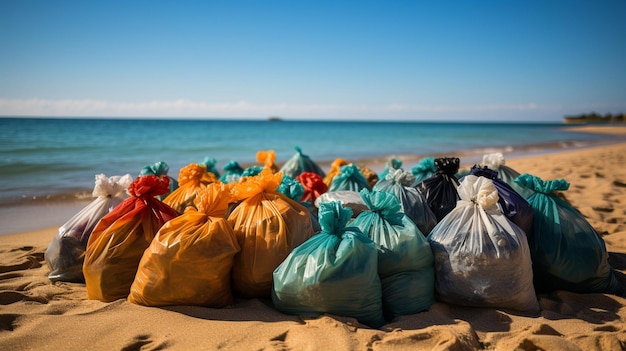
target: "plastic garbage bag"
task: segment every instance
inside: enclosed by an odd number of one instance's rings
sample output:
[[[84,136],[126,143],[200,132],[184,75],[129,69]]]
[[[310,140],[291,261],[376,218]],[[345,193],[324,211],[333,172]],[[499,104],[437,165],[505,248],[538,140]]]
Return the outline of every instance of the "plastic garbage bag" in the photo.
[[[456,158],[438,158],[434,160],[437,171],[434,175],[420,182],[416,187],[425,198],[431,209],[435,215],[439,222],[454,208],[459,197],[457,192],[458,182],[455,175],[459,168],[460,159]]]
[[[320,166],[312,160],[311,160],[309,156],[303,154],[301,149],[299,146],[295,146],[296,154],[286,162],[280,169],[284,174],[294,178],[298,176],[304,172],[310,172],[315,173],[323,177],[327,176]]]
[[[330,170],[329,171],[324,178],[324,182],[329,188],[331,185],[333,180],[341,171],[341,167],[350,164],[350,163],[341,158],[336,158],[331,164]]]
[[[155,163],[152,165],[146,165],[140,172],[139,176],[154,175],[159,177],[163,176],[167,176],[169,180],[170,184],[170,188],[168,192],[162,195],[159,195],[158,198],[162,200],[170,193],[174,191],[174,190],[178,188],[178,184],[177,180],[168,175],[169,169],[169,165],[165,162],[161,161]]]
[[[379,174],[379,178],[380,180],[385,179],[389,171],[390,170],[394,170],[401,169],[402,167],[403,162],[400,160],[396,158],[391,158],[385,163],[385,167],[383,171]]]
[[[509,185],[520,195],[526,199],[534,192],[530,188],[526,187],[519,183],[515,182],[515,179],[521,174],[513,169],[505,165],[505,161],[504,157],[502,153],[498,152],[499,153],[485,154],[483,157],[483,165],[489,168],[498,172],[500,179]]]
[[[259,174],[260,174],[263,169],[263,167],[259,166],[250,166],[243,170],[243,171],[240,176],[242,177],[240,178],[247,177],[255,176]]]
[[[142,257],[128,297],[129,302],[147,306],[192,305],[211,307],[224,307],[234,302],[231,290],[231,273],[234,257],[240,248],[233,230],[224,218],[230,199],[229,189],[223,183],[214,183],[200,189],[194,201],[195,206],[178,217],[167,222],[159,231]]]
[[[499,178],[498,172],[487,167],[481,167],[478,165],[474,165],[469,172],[473,175],[485,177],[492,180],[495,186],[498,191],[499,199],[498,203],[503,213],[514,223],[524,230],[528,237],[532,236],[533,228],[533,221],[534,213],[532,208],[525,198],[520,195],[510,186]]]
[[[405,171],[401,169],[390,169],[385,178],[380,180],[372,189],[376,191],[385,191],[394,194],[400,201],[401,207],[404,212],[417,226],[423,235],[428,235],[437,223],[437,219],[422,194],[416,188],[410,187],[415,181],[415,177],[409,172]]]
[[[276,159],[276,155],[274,150],[271,150],[263,151],[262,150],[257,152],[257,162],[261,162],[264,164],[264,168],[269,169],[272,173],[276,173],[279,171],[279,167],[275,164]]]
[[[304,189],[304,193],[300,201],[314,203],[319,196],[328,191],[328,186],[324,182],[322,177],[316,173],[310,172],[304,172],[299,175],[296,178],[302,185]]]
[[[84,282],[82,267],[84,258],[84,254],[90,235],[100,219],[108,213],[128,196],[126,190],[133,180],[130,174],[122,176],[112,176],[107,178],[104,174],[97,174],[95,178],[95,184],[92,194],[95,199],[73,216],[59,228],[45,252],[44,257],[51,271],[48,276],[51,281]]]
[[[233,196],[239,203],[228,216],[227,220],[234,229],[241,250],[235,257],[232,276],[234,292],[246,297],[269,297],[272,285],[272,272],[287,256],[293,249],[304,242],[314,233],[310,213],[306,208],[297,202],[276,191],[282,180],[283,176],[281,172],[273,174],[268,170],[264,170],[258,176],[248,177],[246,181],[234,184],[231,190]]]
[[[361,212],[369,210],[367,206],[363,201],[359,193],[355,191],[334,191],[332,192],[327,192],[318,197],[315,202],[315,206],[319,209],[323,203],[334,202],[340,202],[343,207],[350,208],[354,217],[358,216]]]
[[[437,172],[434,161],[436,159],[432,157],[427,157],[420,160],[417,165],[414,166],[411,171],[415,178],[415,185],[422,182],[422,181],[431,177]]]
[[[199,164],[189,164],[181,169],[179,173],[179,187],[167,196],[167,197],[162,201],[180,214],[181,214],[189,207],[193,207],[194,200],[199,190],[212,183],[218,182],[218,180],[213,173],[206,172],[206,166]]]
[[[201,164],[205,165],[207,173],[208,172],[213,173],[218,180],[220,176],[220,174],[216,167],[217,161],[215,158],[209,157],[207,155],[207,158],[206,156]]]
[[[316,316],[324,313],[355,318],[361,323],[377,328],[384,324],[382,308],[382,293],[380,279],[378,275],[378,265],[377,250],[374,242],[365,235],[356,227],[346,225],[352,216],[351,209],[343,208],[339,202],[322,203],[319,213],[322,231],[294,249],[273,273],[274,281],[272,292],[272,300],[276,308],[285,313],[306,316]]]
[[[564,290],[581,293],[605,293],[623,294],[622,287],[616,279],[612,268],[608,262],[608,255],[604,241],[590,224],[577,210],[554,194],[555,191],[563,191],[569,189],[569,183],[563,179],[545,181],[529,174],[522,174],[515,181],[534,191],[527,199],[534,211],[534,225],[533,236],[529,237],[529,241],[535,277],[535,287],[538,292],[548,292],[556,290]]]
[[[310,203],[305,203],[299,200],[303,197],[304,192],[304,188],[300,182],[290,176],[284,175],[281,183],[278,187],[276,191],[283,194],[289,198],[299,203],[305,207],[308,211],[311,217],[312,224],[313,228],[313,233],[316,233],[320,231],[319,223],[316,212],[316,208]]]
[[[169,191],[169,180],[166,176],[159,177],[152,175],[137,177],[129,187],[128,192],[132,196],[121,203],[99,221],[88,241],[83,268],[88,298],[108,302],[122,298],[127,298],[136,273],[139,262],[145,250],[163,224],[177,216],[176,211],[155,197]]]
[[[359,169],[359,170],[363,176],[366,180],[368,185],[368,190],[370,190],[379,180],[378,174],[369,168],[362,166],[357,168]]]
[[[436,280],[435,285],[437,298],[445,302],[470,306],[506,308],[519,311],[538,312],[539,307],[533,286],[533,275],[531,257],[526,235],[522,230],[504,216],[497,206],[499,192],[489,178],[467,175],[458,188],[460,199],[457,205],[432,231],[428,237],[434,255]]]
[[[224,172],[219,179],[222,182],[226,184],[235,183],[240,179],[242,174],[244,170],[236,161],[232,160],[223,166]]]
[[[367,180],[363,175],[357,166],[353,164],[348,164],[340,168],[340,173],[334,177],[328,189],[329,192],[338,191],[354,191],[358,192],[363,189],[371,189]]]
[[[359,192],[370,210],[360,213],[350,225],[358,227],[361,231],[374,241],[378,250],[378,271],[382,286],[382,292],[383,310],[385,318],[390,321],[399,316],[417,313],[428,309],[434,301],[434,269],[432,252],[428,242],[423,234],[406,214],[402,211],[400,203],[397,197],[390,193],[382,191],[369,191],[365,189]]]

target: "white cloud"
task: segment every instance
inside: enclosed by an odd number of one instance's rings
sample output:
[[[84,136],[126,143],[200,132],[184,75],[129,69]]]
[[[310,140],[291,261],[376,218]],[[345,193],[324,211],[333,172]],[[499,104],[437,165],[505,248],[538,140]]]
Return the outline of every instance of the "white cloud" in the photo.
[[[492,117],[505,116],[551,115],[557,120],[568,110],[560,106],[544,106],[533,103],[516,104],[472,105],[467,106],[447,105],[419,105],[399,104],[375,105],[304,104],[277,103],[273,104],[258,104],[245,101],[218,103],[212,103],[182,99],[167,101],[156,100],[145,102],[120,102],[86,99],[79,100],[13,99],[0,98],[0,116],[41,116],[64,117],[188,117],[227,118],[231,117],[254,118],[266,118],[270,116],[281,116],[292,119],[303,118],[336,118],[349,119],[353,118],[366,119],[378,118],[405,119],[495,119]],[[577,110],[574,106],[573,113],[589,112],[589,109]]]

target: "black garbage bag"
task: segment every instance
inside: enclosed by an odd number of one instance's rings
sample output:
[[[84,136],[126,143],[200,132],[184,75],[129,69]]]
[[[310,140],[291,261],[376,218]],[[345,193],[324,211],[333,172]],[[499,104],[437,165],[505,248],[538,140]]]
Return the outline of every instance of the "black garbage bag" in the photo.
[[[436,217],[438,222],[450,212],[455,207],[459,197],[457,190],[459,183],[455,175],[459,169],[460,162],[459,158],[437,158],[433,161],[437,170],[435,174],[419,183],[416,187],[425,198]]]

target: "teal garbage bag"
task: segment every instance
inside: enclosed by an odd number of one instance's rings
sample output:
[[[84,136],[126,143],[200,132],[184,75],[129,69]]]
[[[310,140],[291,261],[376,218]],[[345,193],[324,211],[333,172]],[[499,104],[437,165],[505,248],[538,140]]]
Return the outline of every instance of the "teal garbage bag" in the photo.
[[[433,257],[430,245],[424,236],[408,216],[402,211],[400,203],[397,197],[390,193],[382,191],[369,191],[364,189],[360,193],[369,210],[362,213],[350,224],[357,227],[376,244],[378,251],[378,271],[382,286],[383,314],[389,322],[398,316],[414,314],[428,309],[434,301],[434,272]]]
[[[402,161],[396,158],[391,158],[385,163],[385,167],[383,171],[379,174],[379,179],[385,179],[386,176],[390,170],[394,170],[401,169],[403,164]]]
[[[318,164],[311,160],[309,156],[303,154],[301,149],[299,146],[295,146],[296,154],[286,162],[280,169],[280,171],[289,176],[295,178],[304,172],[312,172],[324,177],[327,175],[325,173]]]
[[[294,249],[282,263],[273,272],[272,300],[275,307],[284,313],[307,316],[316,316],[324,313],[355,318],[360,322],[374,328],[379,328],[385,323],[382,310],[381,284],[378,274],[378,262],[376,244],[356,227],[346,225],[352,215],[351,210],[342,207],[339,202],[322,203],[319,211],[320,223],[322,231]]]
[[[410,170],[415,177],[415,181],[413,185],[414,186],[426,179],[431,177],[435,174],[437,170],[434,162],[435,158],[431,157],[427,157],[420,160],[417,165],[416,165]]]
[[[401,207],[404,212],[417,226],[423,235],[428,235],[437,223],[437,219],[422,194],[416,189],[410,186],[415,182],[415,178],[412,174],[401,169],[390,169],[385,178],[381,179],[373,188],[373,190],[380,191],[385,191],[394,194],[400,201]]]
[[[166,176],[169,180],[170,187],[168,192],[165,194],[157,196],[158,199],[162,200],[166,198],[170,193],[177,189],[179,185],[177,180],[168,175],[169,169],[169,165],[165,162],[161,161],[153,164],[144,166],[140,172],[139,176],[154,175],[158,177]]]
[[[302,184],[297,180],[287,175],[283,175],[281,183],[276,190],[277,192],[281,193],[304,206],[308,210],[311,217],[313,228],[314,233],[317,233],[321,230],[315,208],[312,203],[308,202],[304,202],[300,201],[305,193],[305,190]]]
[[[241,177],[244,171],[244,169],[236,161],[232,160],[223,166],[224,172],[219,179],[221,182],[227,184],[232,183],[236,183]]]
[[[616,279],[612,268],[608,262],[608,255],[604,241],[590,224],[577,210],[554,194],[555,191],[563,191],[569,189],[569,183],[563,179],[545,181],[529,174],[522,174],[516,178],[516,182],[531,189],[533,193],[527,200],[534,212],[534,222],[533,235],[529,237],[530,247],[533,263],[535,286],[538,292],[548,292],[556,290],[565,290],[580,293],[604,293],[623,294],[623,288]]]
[[[359,167],[353,164],[349,164],[347,165],[341,166],[339,174],[334,177],[328,189],[328,192],[343,191],[353,191],[358,192],[363,189],[371,189],[369,184],[367,180],[363,174],[360,170]]]
[[[535,313],[539,311],[539,307],[533,286],[533,274],[531,257],[526,234],[503,214],[498,207],[498,191],[491,179],[469,175],[463,179],[458,189],[460,199],[455,207],[432,231],[428,237],[434,255],[436,279],[435,283],[436,297],[442,301],[459,305],[502,308]]]
[[[220,179],[220,174],[216,167],[217,161],[215,158],[209,157],[207,155],[207,158],[206,156],[201,164],[204,164],[206,167],[206,171],[214,174],[216,178]]]
[[[263,167],[259,166],[250,166],[243,170],[242,174],[241,172],[241,177],[250,177],[255,176],[261,173],[263,169]]]

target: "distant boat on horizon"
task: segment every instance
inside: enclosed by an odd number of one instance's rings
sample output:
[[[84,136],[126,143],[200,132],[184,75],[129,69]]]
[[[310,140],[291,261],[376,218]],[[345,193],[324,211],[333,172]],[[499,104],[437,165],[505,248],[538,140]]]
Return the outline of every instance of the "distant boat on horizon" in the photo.
[[[271,116],[266,120],[273,122],[279,121],[283,121],[283,119],[279,116]]]

